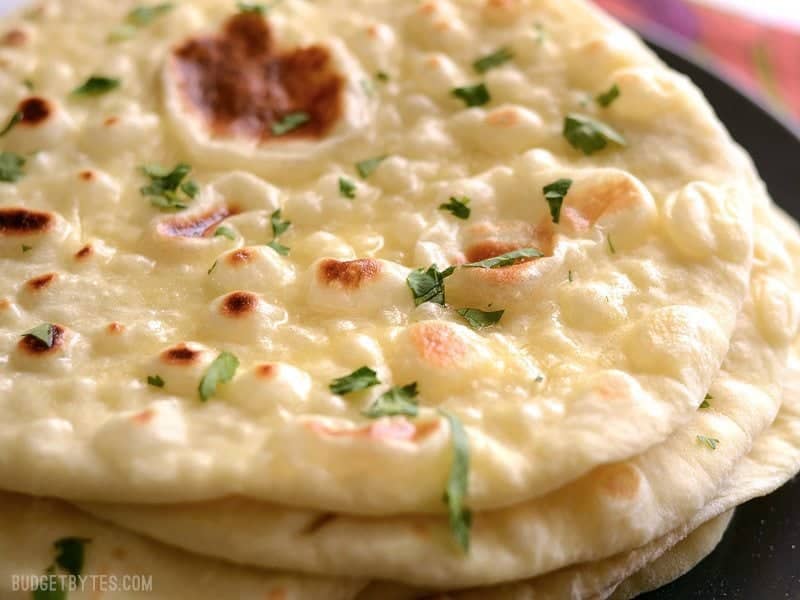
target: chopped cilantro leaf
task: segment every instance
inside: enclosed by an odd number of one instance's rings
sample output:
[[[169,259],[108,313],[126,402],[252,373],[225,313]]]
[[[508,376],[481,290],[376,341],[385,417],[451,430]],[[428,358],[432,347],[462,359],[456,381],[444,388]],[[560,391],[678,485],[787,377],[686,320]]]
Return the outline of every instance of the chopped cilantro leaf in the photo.
[[[184,163],[180,163],[171,170],[158,165],[147,165],[141,168],[143,172],[151,181],[150,185],[140,188],[140,193],[144,196],[150,198],[152,205],[163,209],[176,210],[183,209],[188,206],[187,201],[192,199],[199,189],[193,181],[184,181],[190,172],[192,167]]]
[[[389,81],[390,80],[390,76],[384,71],[377,71],[375,75],[375,78],[379,81],[384,83]]]
[[[165,386],[165,382],[158,374],[153,376],[148,376],[147,381],[148,385],[155,387],[162,388]]]
[[[377,376],[377,372],[367,366],[363,366],[347,375],[333,380],[329,386],[331,392],[338,395],[342,395],[368,388],[381,383]]]
[[[457,313],[462,316],[473,329],[478,330],[498,323],[504,314],[504,310],[488,312],[479,309],[471,308],[466,308],[462,309],[458,309]]]
[[[26,160],[23,156],[10,152],[0,152],[0,181],[13,183],[19,180],[24,174],[22,168],[25,164]]]
[[[12,115],[0,133],[0,137],[2,137],[9,133],[19,122],[21,122],[24,116],[21,111],[15,111]]]
[[[573,182],[571,179],[560,179],[550,184],[543,187],[544,196],[549,205],[552,221],[553,223],[558,224],[560,221],[560,215],[563,202]]]
[[[418,403],[415,399],[418,394],[417,383],[416,382],[403,386],[395,386],[380,396],[375,401],[369,408],[362,412],[363,415],[370,418],[378,418],[386,416],[392,416],[403,415],[413,417],[418,416]]]
[[[296,129],[309,122],[311,118],[309,114],[305,112],[294,112],[286,115],[279,122],[272,123],[271,130],[274,136],[282,136]]]
[[[81,85],[72,91],[72,95],[81,96],[95,96],[104,94],[113,90],[119,87],[121,83],[119,79],[102,76],[92,75]]]
[[[450,427],[453,452],[453,456],[445,491],[444,500],[448,507],[449,519],[451,531],[455,539],[464,552],[469,551],[472,516],[470,511],[465,505],[466,496],[468,491],[470,459],[469,438],[459,418],[443,410],[439,412],[448,420]]]
[[[617,84],[613,84],[609,90],[596,96],[597,103],[603,107],[607,107],[611,105],[620,95],[620,90]]]
[[[129,39],[135,35],[138,29],[148,26],[151,23],[157,18],[171,11],[175,6],[171,3],[163,3],[152,6],[141,6],[136,8],[129,12],[123,24],[113,30],[108,36],[108,40],[112,42],[120,42]]]
[[[26,253],[32,250],[33,248],[33,247],[28,245],[22,244],[22,252],[25,253]]]
[[[357,188],[355,184],[350,180],[343,177],[339,177],[338,184],[339,182],[339,189],[340,195],[346,198],[351,199],[355,199],[357,194]]]
[[[573,113],[565,118],[563,134],[569,143],[575,148],[582,151],[586,155],[590,155],[603,149],[611,142],[623,146],[627,145],[625,138],[610,126],[584,115]]]
[[[411,272],[407,278],[407,285],[411,289],[416,307],[426,302],[432,302],[443,306],[445,303],[445,295],[444,280],[451,275],[455,271],[455,267],[450,267],[442,272],[438,271],[436,265],[432,265],[427,269],[418,269]]]
[[[498,67],[507,62],[513,59],[514,55],[512,51],[507,47],[503,47],[494,52],[480,58],[473,63],[473,67],[476,72],[480,74],[483,74],[492,69]]]
[[[467,197],[463,197],[459,198],[455,197],[450,197],[449,202],[440,205],[438,209],[448,211],[456,217],[465,220],[469,218],[471,213],[471,209],[468,205],[471,200]]]
[[[506,253],[499,256],[490,258],[476,262],[464,264],[463,268],[476,268],[493,269],[512,265],[525,258],[537,258],[545,256],[541,251],[535,248],[525,248]]]
[[[614,245],[610,234],[608,234],[607,237],[607,241],[610,253],[612,254],[616,254],[616,250]]]
[[[55,330],[54,325],[47,323],[39,325],[28,331],[23,334],[23,338],[29,336],[41,341],[47,348],[52,348],[54,342]]]
[[[71,575],[77,577],[81,575],[83,570],[85,554],[85,546],[90,540],[86,538],[71,537],[68,537],[57,540],[54,544],[57,554],[55,560],[56,564]]]
[[[222,352],[209,366],[201,380],[198,389],[201,400],[205,402],[216,393],[217,386],[232,380],[239,366],[239,361],[236,356],[229,352]]]
[[[700,443],[704,444],[715,451],[720,443],[720,439],[713,438],[703,435],[697,435],[697,439]]]
[[[238,2],[237,7],[241,13],[251,13],[261,15],[266,15],[270,9],[264,4],[250,3],[244,2]]]
[[[216,229],[214,233],[214,237],[225,237],[230,240],[235,240],[236,238],[235,232],[230,228],[225,226],[221,226]]]
[[[452,90],[451,94],[465,103],[467,107],[471,107],[482,106],[490,102],[491,98],[490,92],[484,83],[480,83],[472,86],[459,87]]]
[[[382,155],[376,157],[364,160],[356,164],[356,169],[362,179],[366,179],[374,173],[380,165],[389,155]]]

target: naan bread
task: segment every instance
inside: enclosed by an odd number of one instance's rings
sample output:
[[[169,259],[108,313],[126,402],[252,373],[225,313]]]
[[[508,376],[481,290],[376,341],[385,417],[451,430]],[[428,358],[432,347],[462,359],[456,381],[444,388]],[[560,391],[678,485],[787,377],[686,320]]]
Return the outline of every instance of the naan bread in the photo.
[[[777,419],[755,442],[751,451],[737,466],[731,475],[720,488],[716,497],[688,520],[666,535],[630,552],[620,554],[603,560],[579,564],[531,579],[489,587],[483,587],[445,595],[450,600],[482,600],[489,597],[495,600],[575,600],[608,598],[621,585],[620,595],[625,598],[626,590],[636,590],[645,575],[626,585],[624,581],[657,560],[668,550],[711,521],[727,514],[737,506],[754,498],[771,493],[796,475],[800,469],[800,364],[796,348],[784,381],[784,399]],[[373,583],[359,595],[359,600],[407,600],[420,596],[423,592],[397,584]],[[678,570],[667,567],[675,562],[668,558],[658,566],[658,572],[679,575]],[[678,556],[702,558],[693,550],[684,555],[678,549]],[[705,541],[710,539],[703,533]]]
[[[683,541],[667,551],[660,557],[623,581],[610,597],[610,600],[631,600],[645,593],[667,585],[690,571],[715,550],[722,538],[733,516],[733,510],[705,523],[692,533]]]
[[[626,462],[604,466],[547,496],[500,510],[474,513],[469,554],[463,555],[449,542],[448,521],[440,517],[407,515],[377,518],[283,508],[244,498],[230,498],[206,503],[145,506],[126,504],[83,505],[93,514],[188,550],[256,566],[391,580],[447,589],[509,581],[538,575],[573,564],[594,561],[638,548],[682,525],[717,495],[719,488],[762,431],[773,422],[781,402],[783,378],[789,347],[798,329],[797,289],[800,273],[792,259],[800,256],[800,235],[772,207],[758,207],[755,261],[749,295],[722,370],[710,390],[709,407],[697,410],[692,421],[667,441]]]
[[[199,600],[217,600],[221,598],[236,598],[240,600],[352,600],[365,583],[344,579],[320,578],[247,569],[181,552],[96,520],[59,501],[33,498],[9,493],[0,493],[0,597],[8,600],[32,598],[31,589],[15,588],[15,580],[20,586],[31,577],[44,575],[56,558],[55,542],[67,538],[85,539],[82,575],[87,576],[82,588],[68,593],[69,600],[99,600],[121,598],[128,600],[171,600],[190,597]],[[56,574],[67,575],[65,570],[57,569]]]
[[[765,199],[752,167],[688,80],[669,71],[632,35],[581,0],[285,1],[262,16],[216,0],[185,1],[145,23],[119,30],[136,1],[53,0],[5,25],[22,43],[1,47],[0,109],[23,117],[0,141],[5,152],[30,153],[18,182],[0,185],[0,372],[0,477],[7,489],[76,500],[156,502],[199,501],[233,494],[286,504],[361,514],[440,513],[453,447],[444,409],[465,425],[470,447],[469,504],[473,511],[504,507],[551,492],[597,467],[632,457],[662,442],[691,419],[723,361],[746,290],[752,255],[751,204]],[[412,269],[476,261],[534,246],[545,256],[495,269],[459,268],[446,282],[448,305],[416,304],[406,280]],[[420,416],[369,420],[361,414],[388,387],[418,383]],[[190,161],[193,172],[165,196],[138,190],[150,182],[138,167],[154,163],[170,168],[180,161]],[[197,388],[212,361],[226,350],[241,363],[234,378],[203,403]],[[329,383],[362,366],[375,369],[382,384],[348,398],[330,393]],[[506,311],[496,326],[473,332],[454,308]],[[573,180],[556,225],[541,189],[563,177]],[[91,74],[120,79],[119,88],[95,97],[69,94]],[[515,58],[480,75],[472,63],[507,45]],[[51,349],[21,334],[44,322],[57,325]],[[469,221],[438,208],[450,198],[470,197]],[[592,100],[614,84],[621,95],[606,108]],[[590,123],[573,112],[604,122],[626,138]],[[164,170],[149,170],[160,186],[170,186]],[[308,122],[286,122],[300,110]]]

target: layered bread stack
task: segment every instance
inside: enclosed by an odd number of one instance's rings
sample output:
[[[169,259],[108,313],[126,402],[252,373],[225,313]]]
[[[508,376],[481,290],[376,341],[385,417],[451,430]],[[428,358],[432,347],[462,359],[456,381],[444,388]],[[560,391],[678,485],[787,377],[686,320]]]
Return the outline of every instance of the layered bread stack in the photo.
[[[209,0],[140,4],[135,0],[42,0],[2,24],[0,107],[8,115],[0,139],[0,523],[1,597],[140,598],[342,599],[447,598],[572,599],[627,598],[676,578],[712,550],[738,504],[782,486],[800,467],[800,363],[792,350],[798,328],[800,241],[796,225],[771,202],[746,153],[736,146],[694,85],[659,62],[638,38],[582,0],[288,0],[259,3]],[[19,583],[40,575],[62,575],[55,590],[22,590]],[[80,581],[78,575],[119,577],[113,591]],[[151,576],[150,588],[124,587],[124,576]]]

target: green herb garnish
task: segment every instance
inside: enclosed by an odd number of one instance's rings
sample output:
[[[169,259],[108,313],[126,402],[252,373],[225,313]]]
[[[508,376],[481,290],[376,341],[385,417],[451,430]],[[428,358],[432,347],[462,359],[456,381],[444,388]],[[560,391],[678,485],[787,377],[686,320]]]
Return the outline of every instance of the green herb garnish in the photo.
[[[384,71],[377,71],[375,75],[375,78],[379,81],[384,83],[389,81],[390,80],[390,76]]]
[[[356,169],[362,179],[366,179],[375,172],[380,165],[389,155],[382,155],[373,158],[367,159],[356,164]]]
[[[129,12],[125,19],[124,24],[114,29],[108,36],[109,41],[114,42],[123,41],[129,39],[135,35],[137,30],[147,26],[159,17],[171,11],[175,6],[171,3],[163,3],[152,6],[141,6],[136,8]]]
[[[152,205],[165,210],[178,210],[187,208],[189,200],[193,199],[199,190],[197,184],[191,180],[184,181],[192,169],[188,164],[180,163],[172,170],[156,165],[149,165],[142,167],[143,173],[151,179],[150,185],[140,188],[140,193],[144,196],[149,197]]]
[[[51,324],[45,323],[35,327],[21,335],[24,337],[32,337],[40,341],[48,348],[53,348],[55,333],[55,327]]]
[[[346,198],[351,199],[355,199],[357,194],[357,188],[355,184],[350,180],[343,177],[339,177],[338,184],[339,182],[339,189],[340,195]]]
[[[215,260],[215,261],[212,265],[207,272],[208,275],[210,275],[216,268],[218,264],[218,261]]]
[[[597,103],[603,107],[607,107],[611,105],[620,95],[620,90],[617,84],[613,84],[609,90],[596,96]]]
[[[590,155],[605,148],[611,142],[626,147],[627,143],[623,136],[611,127],[587,116],[573,113],[567,116],[564,123],[563,134],[569,143],[575,148],[582,151],[586,155]]]
[[[15,126],[23,120],[24,116],[22,111],[15,111],[12,115],[0,133],[0,137],[2,137],[9,133]]]
[[[407,278],[407,285],[411,289],[416,307],[428,301],[445,306],[445,295],[444,280],[455,272],[455,267],[451,267],[440,272],[435,265],[431,265],[428,269],[418,269],[411,272]]]
[[[162,388],[165,386],[165,382],[161,376],[157,375],[152,376],[148,376],[147,381],[148,385],[155,387]]]
[[[505,47],[499,49],[496,51],[478,59],[473,63],[473,67],[476,72],[480,74],[483,74],[492,69],[500,66],[513,59],[514,55],[512,51],[509,48]]]
[[[290,248],[281,244],[276,239],[285,232],[291,225],[291,221],[283,221],[281,214],[281,209],[277,209],[272,213],[270,218],[273,235],[273,240],[265,245],[275,250],[279,255],[286,256],[290,253]]]
[[[217,386],[232,380],[239,366],[239,361],[237,357],[229,352],[222,352],[209,366],[200,382],[198,389],[201,400],[205,402],[216,393]]]
[[[214,237],[225,237],[230,240],[235,240],[236,238],[235,232],[230,228],[225,226],[221,226],[216,229],[214,233]]]
[[[700,443],[704,444],[715,451],[720,443],[720,439],[713,438],[703,435],[697,435],[697,439]]]
[[[448,507],[450,527],[453,535],[457,542],[464,552],[469,551],[472,516],[470,511],[465,505],[466,496],[468,491],[470,458],[469,439],[459,418],[441,409],[439,412],[448,420],[450,426],[453,452],[453,457],[444,496],[444,500]]]
[[[57,554],[54,562],[61,568],[76,578],[81,575],[83,569],[85,556],[85,545],[91,541],[89,538],[68,537],[57,540],[54,544]]]
[[[713,398],[710,394],[706,394],[706,395],[699,407],[701,409],[706,409],[711,407],[710,400],[713,400]]]
[[[550,184],[543,187],[544,196],[549,205],[552,221],[553,223],[558,224],[560,221],[560,215],[563,202],[573,182],[571,179],[560,179]]]
[[[22,244],[22,252],[25,253],[26,253],[32,250],[33,248],[33,247],[28,245]]]
[[[417,383],[416,382],[403,386],[397,386],[393,387],[376,399],[374,403],[367,409],[361,413],[368,418],[378,418],[386,416],[392,416],[403,415],[413,417],[418,416],[418,403],[415,399],[418,394]]]
[[[469,218],[471,213],[471,209],[468,205],[470,202],[470,198],[464,196],[460,198],[454,197],[450,197],[448,203],[444,203],[439,206],[439,209],[448,211],[456,217],[465,220]]]
[[[616,254],[616,250],[614,245],[610,234],[608,234],[607,237],[607,241],[610,253],[612,254]]]
[[[262,16],[267,14],[270,8],[264,4],[249,3],[243,2],[238,2],[237,7],[241,13],[247,13],[262,15]]]
[[[465,308],[463,309],[458,309],[456,312],[464,318],[473,329],[477,330],[494,325],[500,321],[505,311],[503,310],[488,312],[479,309],[471,308]]]
[[[338,395],[342,395],[357,391],[363,390],[381,383],[377,376],[377,372],[366,366],[362,366],[351,373],[347,375],[333,380],[329,386],[331,392]]]
[[[119,87],[121,83],[120,79],[106,77],[102,76],[92,75],[81,85],[72,91],[72,95],[81,96],[95,96],[107,93]]]
[[[469,263],[463,265],[464,268],[476,268],[493,269],[512,265],[525,258],[539,258],[545,256],[542,252],[535,248],[523,248],[477,262]]]
[[[472,86],[466,86],[453,89],[451,94],[465,103],[467,107],[482,106],[490,102],[491,98],[490,92],[484,83],[480,83]]]
[[[10,152],[0,152],[0,181],[13,183],[19,180],[24,174],[22,168],[25,164],[26,160],[23,156]]]
[[[286,115],[278,122],[272,123],[271,130],[274,136],[282,136],[300,127],[311,120],[311,118],[309,114],[305,112],[294,112]]]

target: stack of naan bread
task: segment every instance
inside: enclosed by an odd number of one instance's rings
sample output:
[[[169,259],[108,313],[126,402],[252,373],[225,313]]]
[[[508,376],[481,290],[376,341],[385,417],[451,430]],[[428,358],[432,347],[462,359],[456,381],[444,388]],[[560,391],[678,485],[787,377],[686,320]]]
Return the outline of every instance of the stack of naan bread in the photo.
[[[4,22],[0,42],[0,107],[8,117],[0,145],[0,487],[0,596],[14,598],[12,575],[56,574],[152,575],[150,591],[70,590],[68,598],[386,599],[423,597],[544,599],[629,597],[679,576],[713,549],[739,503],[781,487],[800,467],[800,365],[793,347],[798,328],[800,241],[797,227],[772,203],[746,154],[736,146],[694,85],[659,62],[635,36],[582,0],[173,0],[41,0]]]

